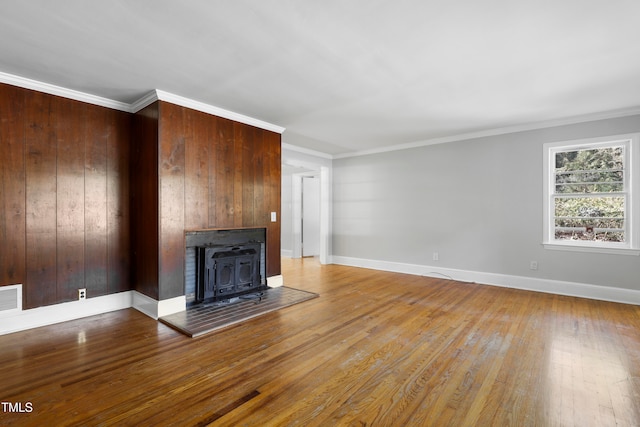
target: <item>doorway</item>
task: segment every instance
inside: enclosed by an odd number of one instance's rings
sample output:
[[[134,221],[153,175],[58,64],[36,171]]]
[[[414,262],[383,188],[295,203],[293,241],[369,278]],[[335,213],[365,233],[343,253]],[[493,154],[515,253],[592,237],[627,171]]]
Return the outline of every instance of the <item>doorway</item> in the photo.
[[[320,256],[320,179],[316,176],[302,176],[301,195],[301,203],[302,207],[301,216],[301,256],[304,257]]]
[[[282,211],[282,227],[281,232],[282,256],[294,258],[299,258],[303,256],[317,256],[321,264],[330,264],[330,241],[331,227],[330,223],[331,201],[331,172],[330,167],[316,162],[305,161],[295,158],[294,153],[288,153],[290,157],[283,154]],[[306,211],[303,224],[303,189],[305,197]],[[306,248],[303,253],[303,231]]]

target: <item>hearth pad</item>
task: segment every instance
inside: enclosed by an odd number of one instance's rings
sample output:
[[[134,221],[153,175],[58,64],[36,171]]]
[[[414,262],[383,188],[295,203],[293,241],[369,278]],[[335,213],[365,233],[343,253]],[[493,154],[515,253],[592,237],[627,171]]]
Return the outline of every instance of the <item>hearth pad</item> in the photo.
[[[191,337],[195,337],[222,329],[270,312],[318,297],[318,294],[283,286],[268,289],[259,293],[245,295],[227,302],[216,302],[208,304],[202,304],[187,308],[187,310],[159,318],[158,320],[167,325]]]

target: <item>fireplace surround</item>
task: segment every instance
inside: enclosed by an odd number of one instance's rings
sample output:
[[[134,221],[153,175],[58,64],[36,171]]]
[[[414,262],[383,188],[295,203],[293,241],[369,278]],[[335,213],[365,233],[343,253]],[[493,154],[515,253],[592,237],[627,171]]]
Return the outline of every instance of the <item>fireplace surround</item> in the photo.
[[[252,293],[267,289],[266,274],[266,228],[236,228],[234,229],[212,229],[188,231],[185,234],[185,297],[187,306],[202,303],[231,299],[248,293]]]

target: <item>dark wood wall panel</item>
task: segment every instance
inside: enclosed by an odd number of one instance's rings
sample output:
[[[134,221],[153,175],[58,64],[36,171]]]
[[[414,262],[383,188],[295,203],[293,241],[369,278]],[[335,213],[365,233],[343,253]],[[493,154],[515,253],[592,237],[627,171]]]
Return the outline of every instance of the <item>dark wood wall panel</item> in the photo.
[[[269,256],[267,262],[267,270],[270,275],[281,275],[281,210],[281,135],[273,132],[269,132],[264,134],[263,146],[265,151],[264,156],[265,177],[264,190],[265,215],[269,216],[267,220],[267,249]],[[277,222],[270,222],[270,216],[270,212],[276,212],[277,218]]]
[[[185,108],[162,102],[160,106],[160,117],[159,150],[160,158],[159,177],[160,247],[159,298],[161,300],[184,295],[184,262],[185,246],[184,242],[185,220],[185,183],[186,179],[185,166],[185,150],[186,140],[183,132],[185,123]]]
[[[234,215],[235,211],[234,198],[234,180],[236,165],[233,122],[225,119],[217,119],[218,138],[216,140],[216,156],[211,160],[216,178],[215,186],[210,188],[209,203],[216,203],[215,214],[208,225],[212,228],[234,227]]]
[[[77,299],[77,290],[84,287],[85,280],[84,273],[85,203],[84,169],[85,153],[85,145],[83,139],[85,120],[83,105],[77,102],[55,97],[52,101],[52,115],[53,145],[57,147],[56,158],[56,235],[57,239],[56,270],[57,274],[56,285],[57,300],[68,301]],[[93,190],[87,189],[88,193]]]
[[[84,218],[85,222],[84,251],[84,258],[85,286],[89,295],[102,295],[108,293],[108,273],[107,269],[108,261],[108,238],[109,226],[107,217],[108,213],[107,172],[107,146],[110,129],[106,126],[103,132],[92,135],[85,129],[86,136],[84,149],[85,159],[84,184],[88,190],[84,196]],[[100,123],[99,113],[95,109],[87,112],[87,123]]]
[[[239,125],[237,127],[243,136],[242,141],[242,157],[240,161],[242,173],[241,180],[242,184],[242,223],[244,227],[252,227],[260,225],[258,218],[264,207],[260,206],[256,198],[262,191],[261,174],[262,176],[262,133],[257,129]]]
[[[133,285],[137,291],[158,300],[159,249],[158,172],[158,126],[159,104],[155,102],[135,114],[132,133],[131,172],[131,209],[132,261]]]
[[[131,139],[132,115],[113,112],[108,117],[107,129],[105,137],[107,158],[106,169],[106,182],[107,202],[106,206],[107,232],[107,284],[106,293],[120,292],[132,289],[131,231],[130,189]],[[127,141],[126,145],[121,141]]]
[[[244,155],[244,151],[248,150],[246,136],[246,126],[241,123],[233,123],[233,181],[228,183],[233,189],[233,227],[244,227],[243,202],[242,196],[244,193],[243,188],[244,176],[252,174],[250,170],[245,170],[243,161]]]
[[[157,225],[159,241],[155,254],[158,258],[157,267],[157,291],[136,282],[136,289],[154,298],[163,300],[184,294],[184,230],[215,228],[264,227],[268,228],[269,242],[267,268],[268,276],[280,274],[280,154],[280,135],[251,126],[161,101],[157,105],[157,134],[150,130],[134,135],[134,145],[156,144],[157,153],[147,149],[139,154],[157,162],[156,200],[149,199],[147,203],[133,200],[135,205],[156,203],[159,221]],[[149,185],[146,191],[152,192],[153,177],[146,178],[138,170],[148,170],[139,157],[133,165],[132,179],[146,181],[132,184],[133,188]],[[138,239],[134,234],[134,245],[149,253],[139,256],[142,261],[152,256],[153,248],[144,248],[135,243]],[[155,264],[136,262],[134,271]],[[270,223],[270,212],[277,212],[278,222]],[[134,215],[134,223],[145,221],[145,216]],[[143,120],[143,113],[136,113],[136,121]],[[151,274],[136,272],[136,276],[151,277]],[[147,141],[137,141],[142,137]]]
[[[129,186],[129,170],[130,114],[16,87],[0,84],[0,116],[2,120],[0,176],[2,187],[3,214],[0,218],[0,229],[4,234],[0,240],[0,252],[11,256],[0,256],[0,285],[23,282],[23,307],[30,308],[76,300],[79,288],[87,288],[89,297],[130,289]],[[107,285],[110,275],[114,281],[113,286]],[[109,217],[117,218],[110,223]],[[110,258],[109,253],[118,255]]]
[[[23,304],[28,308],[52,304],[59,302],[57,298],[57,237],[56,233],[57,195],[57,146],[51,122],[52,97],[38,92],[29,92],[25,98],[25,111],[26,179],[26,267],[25,300]]]
[[[25,91],[17,91],[7,85],[0,85],[0,246],[0,286],[5,285],[24,283],[26,279],[25,261],[25,238],[26,234],[25,197],[26,186],[25,169],[25,152],[24,99]]]
[[[280,135],[275,133],[163,102],[154,103],[133,116],[129,114],[0,83],[0,190],[0,285],[24,283],[24,308],[33,308],[77,299],[77,288],[87,288],[89,298],[131,289],[133,282],[136,290],[157,300],[182,295],[184,284],[184,231],[190,229],[245,227],[266,227],[269,238],[267,268],[268,276],[280,274]],[[270,212],[277,212],[278,222],[270,223]]]
[[[210,119],[209,115],[198,112],[191,114],[185,113],[184,121],[185,125],[183,130],[185,138],[185,171],[189,171],[185,176],[185,229],[201,229],[208,228],[210,214],[209,213],[210,204],[208,195],[210,182],[210,157],[209,153],[211,148],[209,143],[216,131],[216,121]]]

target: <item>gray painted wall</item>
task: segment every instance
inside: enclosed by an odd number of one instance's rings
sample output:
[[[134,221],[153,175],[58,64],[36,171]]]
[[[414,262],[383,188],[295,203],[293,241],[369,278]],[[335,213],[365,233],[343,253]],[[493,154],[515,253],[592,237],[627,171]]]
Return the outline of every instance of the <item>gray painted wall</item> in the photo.
[[[421,147],[384,153],[333,160],[333,255],[370,260],[396,262],[488,273],[521,276],[640,290],[640,260],[638,256],[545,250],[542,245],[543,210],[542,205],[543,143],[550,142],[628,133],[640,131],[640,116],[630,116]],[[528,269],[532,260],[539,262],[538,271]],[[433,252],[439,252],[439,261],[433,261]]]

